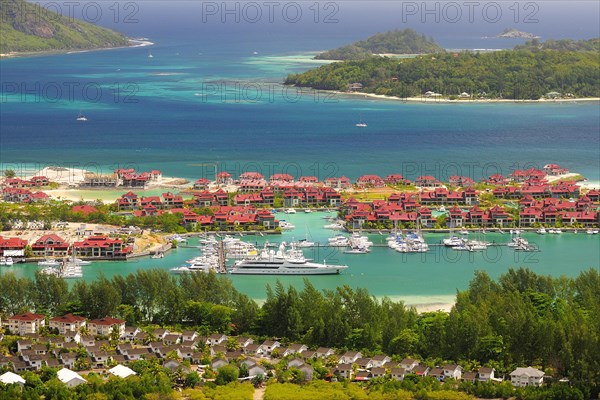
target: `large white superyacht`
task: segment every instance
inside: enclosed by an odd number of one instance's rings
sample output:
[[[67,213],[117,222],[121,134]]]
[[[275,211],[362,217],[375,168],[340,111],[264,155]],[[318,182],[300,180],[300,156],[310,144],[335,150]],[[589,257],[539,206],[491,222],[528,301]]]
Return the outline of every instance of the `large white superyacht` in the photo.
[[[275,275],[315,275],[338,274],[349,267],[342,265],[330,265],[313,262],[305,258],[301,250],[296,250],[293,242],[290,249],[286,251],[286,245],[284,241],[279,247],[278,251],[270,250],[266,246],[257,257],[249,258],[236,262],[229,272],[233,274]]]

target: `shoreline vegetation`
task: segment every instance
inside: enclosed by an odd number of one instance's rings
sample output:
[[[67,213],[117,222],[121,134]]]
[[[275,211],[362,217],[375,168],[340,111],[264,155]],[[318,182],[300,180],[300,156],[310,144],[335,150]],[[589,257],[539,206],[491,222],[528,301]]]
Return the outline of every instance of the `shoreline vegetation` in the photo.
[[[140,270],[125,277],[99,278],[91,282],[77,282],[71,287],[58,278],[37,273],[35,279],[19,278],[11,274],[0,275],[0,309],[7,317],[32,310],[44,319],[69,313],[94,321],[109,316],[124,329],[95,335],[93,342],[115,357],[119,349],[155,352],[163,362],[175,362],[198,373],[192,385],[223,385],[223,364],[242,372],[242,364],[248,359],[263,367],[261,381],[256,386],[277,387],[277,383],[296,383],[298,389],[309,387],[307,381],[337,381],[364,393],[359,398],[371,398],[368,391],[394,393],[400,389],[407,390],[401,397],[381,397],[388,399],[452,399],[495,398],[527,400],[597,398],[600,386],[600,328],[596,316],[600,308],[600,274],[592,268],[572,278],[543,276],[519,267],[492,279],[486,272],[476,271],[467,289],[456,293],[456,303],[449,312],[417,312],[414,308],[387,298],[378,301],[364,288],[339,287],[334,290],[318,290],[306,279],[303,288],[286,287],[279,281],[272,287],[266,284],[267,298],[261,305],[236,290],[229,279],[212,273],[171,276],[160,270]],[[531,365],[544,376],[534,387],[520,388],[516,378],[509,377],[515,369]],[[93,369],[87,355],[98,348],[88,345],[64,350],[59,353],[77,353],[74,369],[87,373]],[[16,357],[20,336],[6,331],[0,346],[6,346],[4,360]],[[312,366],[311,379],[296,379],[288,372],[295,358]],[[163,341],[179,342],[165,336],[176,332],[197,338],[186,342],[187,352],[164,347]],[[474,384],[467,372],[482,370],[483,366],[495,375],[484,387]],[[444,365],[461,367],[462,374],[438,378],[435,371]],[[171,376],[173,381],[164,382],[166,388],[180,387],[185,380],[181,374]],[[42,335],[31,337],[39,341],[46,337],[60,338],[53,329],[40,328]],[[247,348],[250,339],[256,350],[261,342],[270,346],[262,355]],[[115,364],[95,360],[96,373]],[[374,375],[375,360],[381,360],[380,377]],[[130,361],[132,368],[154,361]],[[99,385],[86,387],[91,390],[110,389]],[[394,368],[407,368],[395,376]],[[155,373],[164,373],[158,362]],[[39,374],[46,376],[49,372],[43,367]],[[134,333],[125,335],[125,325]],[[427,395],[426,389],[440,396]],[[26,391],[40,386],[28,385]],[[417,364],[422,370],[411,371]],[[333,387],[338,384],[321,383]]]
[[[452,101],[459,103],[476,100],[485,102],[576,101],[585,98],[600,99],[600,78],[597,73],[600,63],[596,52],[580,51],[538,50],[523,49],[481,53],[473,52],[439,53],[401,59],[375,56],[359,60],[335,62],[301,73],[287,75],[284,84],[367,96],[378,96],[429,102]]]
[[[65,53],[128,47],[132,41],[122,34],[84,21],[63,15],[37,4],[30,3],[24,0],[5,0],[2,5],[3,17],[0,21],[0,33],[2,37],[0,44],[0,54],[2,58],[40,55],[44,54]]]
[[[132,48],[151,46],[155,44],[145,38],[128,38],[130,44],[125,46],[107,47],[84,49],[61,49],[40,51],[24,52],[12,52],[0,54],[0,59],[35,57],[41,56],[58,55],[63,55],[83,53],[91,52],[104,51]]]

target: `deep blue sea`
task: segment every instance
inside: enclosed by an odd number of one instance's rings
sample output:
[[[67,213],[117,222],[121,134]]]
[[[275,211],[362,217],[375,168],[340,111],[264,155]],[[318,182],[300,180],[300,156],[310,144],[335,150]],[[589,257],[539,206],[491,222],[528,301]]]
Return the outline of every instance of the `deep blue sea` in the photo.
[[[317,51],[336,47],[389,29],[411,27],[450,49],[487,49],[510,48],[524,40],[484,39],[512,26],[548,38],[586,39],[599,36],[600,2],[520,2],[516,10],[513,2],[474,2],[473,23],[466,8],[457,20],[449,3],[432,2],[423,10],[423,2],[320,2],[272,2],[272,15],[262,2],[229,3],[215,2],[109,2],[91,2],[84,16],[95,20],[94,5],[102,5],[98,23],[121,31],[132,37],[147,37],[154,46],[72,54],[0,60],[0,169],[13,168],[24,174],[54,164],[108,172],[117,167],[134,167],[140,170],[161,169],[165,175],[189,178],[213,177],[214,165],[235,175],[245,171],[259,171],[268,176],[275,172],[319,177],[401,173],[410,179],[425,173],[443,178],[457,174],[475,178],[553,162],[581,173],[593,181],[600,181],[600,111],[598,103],[560,104],[426,104],[344,97],[281,87],[284,76],[323,64],[310,59]],[[598,236],[565,234],[540,237],[529,235],[527,239],[540,245],[541,253],[516,254],[511,250],[458,257],[455,253],[435,252],[404,256],[382,247],[367,256],[313,253],[306,257],[347,263],[351,268],[343,275],[311,278],[316,287],[331,289],[342,284],[368,288],[373,295],[400,298],[411,304],[452,303],[456,290],[466,288],[474,270],[483,269],[495,277],[512,267],[524,266],[543,274],[572,276],[587,268],[598,268]],[[85,268],[84,279],[92,279],[100,273],[110,276],[144,268],[171,268],[196,255],[197,250],[181,248],[161,260],[137,259],[121,263],[99,262]],[[284,239],[308,237],[322,242],[333,233],[323,229],[324,220],[316,213],[288,217],[298,228],[283,235]],[[265,298],[264,283],[274,283],[275,277],[233,277],[235,287],[257,299]],[[36,264],[12,267],[18,275],[33,276]],[[283,283],[302,287],[302,277],[283,277]],[[509,241],[507,235],[488,234],[488,240]],[[497,22],[494,12],[486,3],[499,5],[501,17]],[[428,235],[429,243],[438,242],[444,235]],[[369,124],[365,129],[354,127],[360,119]],[[80,112],[89,119],[85,123],[75,121]],[[252,4],[258,4],[261,14],[252,13]],[[373,234],[372,241],[381,242],[385,237]],[[80,6],[79,15],[86,3],[69,2]]]
[[[549,38],[587,38],[598,36],[598,3],[581,1],[580,7],[519,3],[518,11],[508,3],[498,2],[501,18],[497,21],[490,7],[473,9],[472,19],[464,8],[459,17],[445,2],[426,10],[418,3],[377,2],[274,2],[272,11],[261,3],[164,2],[102,3],[99,15],[92,6],[75,8],[74,15],[117,29],[132,37],[145,37],[156,44],[147,47],[1,60],[0,163],[24,172],[54,163],[106,172],[118,166],[132,166],[141,170],[159,168],[166,175],[192,179],[213,174],[213,167],[197,165],[218,163],[220,169],[236,174],[248,170],[326,177],[344,175],[354,178],[364,173],[404,173],[408,178],[427,173],[443,178],[457,173],[475,178],[554,161],[595,181],[600,180],[600,112],[598,103],[578,104],[418,104],[329,95],[308,90],[281,87],[284,76],[323,64],[310,59],[316,51],[335,47],[388,29],[410,27],[433,38],[446,48],[463,49],[510,48],[524,40],[484,39],[512,26]],[[579,18],[577,24],[557,24],[566,18]],[[360,118],[369,124],[364,130],[354,127]],[[75,120],[80,112],[89,119],[84,124]]]

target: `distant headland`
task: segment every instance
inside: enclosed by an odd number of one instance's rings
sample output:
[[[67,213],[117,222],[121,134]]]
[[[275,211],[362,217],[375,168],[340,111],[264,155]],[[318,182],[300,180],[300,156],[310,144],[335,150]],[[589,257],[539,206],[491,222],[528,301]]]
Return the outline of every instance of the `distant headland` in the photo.
[[[0,19],[0,30],[2,34],[2,41],[0,41],[0,56],[5,57],[10,57],[48,53],[60,53],[125,47],[143,45],[144,41],[133,41],[120,33],[79,20],[56,13],[37,4],[29,3],[23,0],[5,0],[2,5],[4,18]]]

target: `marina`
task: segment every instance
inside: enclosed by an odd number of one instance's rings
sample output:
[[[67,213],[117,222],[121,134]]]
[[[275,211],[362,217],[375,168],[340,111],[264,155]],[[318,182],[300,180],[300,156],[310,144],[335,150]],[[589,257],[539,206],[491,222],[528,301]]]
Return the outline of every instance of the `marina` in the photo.
[[[537,273],[554,276],[575,276],[580,272],[591,268],[600,270],[600,235],[565,232],[559,235],[540,235],[534,231],[525,231],[519,235],[540,250],[532,252],[516,251],[508,245],[514,236],[508,230],[504,233],[488,232],[484,240],[490,244],[485,251],[458,251],[443,245],[443,240],[450,238],[448,233],[424,232],[423,237],[429,248],[429,252],[415,253],[400,253],[388,247],[386,233],[361,233],[374,243],[367,254],[349,254],[344,252],[348,247],[331,247],[327,240],[337,234],[323,226],[328,222],[322,217],[335,216],[333,212],[313,212],[286,215],[286,219],[297,227],[278,236],[243,235],[235,237],[239,242],[248,243],[259,249],[267,242],[272,246],[279,246],[280,242],[292,243],[303,239],[314,242],[314,246],[301,248],[305,258],[321,263],[349,266],[339,274],[318,276],[258,275],[227,274],[237,289],[259,301],[265,298],[265,284],[273,286],[278,279],[284,284],[302,288],[304,279],[308,278],[317,289],[334,289],[339,286],[348,285],[353,288],[364,287],[377,297],[386,296],[412,304],[452,304],[457,289],[466,288],[475,271],[482,270],[494,278],[514,267],[526,267]],[[102,274],[110,279],[113,275],[125,275],[134,271],[155,268],[169,270],[187,265],[188,260],[203,256],[200,246],[212,241],[211,236],[204,238],[190,235],[180,247],[166,252],[164,258],[153,259],[149,256],[123,261],[96,261],[82,268],[82,280],[90,281]],[[0,273],[13,272],[18,277],[32,277],[40,267],[36,262],[0,268]],[[225,237],[221,235],[213,240],[219,242]],[[348,239],[352,234],[342,233]],[[234,261],[234,257],[228,263],[230,267]]]

